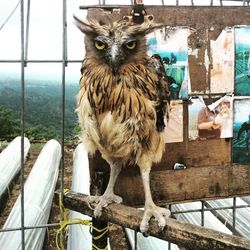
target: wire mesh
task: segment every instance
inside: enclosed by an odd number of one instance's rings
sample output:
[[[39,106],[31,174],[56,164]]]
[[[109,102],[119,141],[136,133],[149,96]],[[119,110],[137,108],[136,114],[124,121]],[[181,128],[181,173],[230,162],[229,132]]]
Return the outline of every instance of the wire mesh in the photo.
[[[21,131],[21,235],[22,249],[25,249],[25,245],[24,216],[25,216],[24,209],[24,125],[25,127],[24,120],[24,100],[25,94],[24,90],[25,86],[24,71],[25,64],[24,55],[24,45],[24,0],[21,0],[20,14],[21,22],[20,20],[21,28],[21,125],[20,123]]]
[[[61,170],[60,181],[60,188],[62,195],[64,192],[64,165],[65,157],[64,153],[65,131],[65,96],[66,74],[66,68],[69,63],[80,63],[81,60],[68,60],[67,14],[67,1],[63,0],[62,11],[62,59],[50,60],[52,59],[28,59],[29,43],[30,18],[31,12],[31,0],[27,0],[26,16],[25,15],[24,4],[24,0],[20,0],[7,18],[0,27],[0,31],[6,24],[18,7],[20,6],[20,34],[21,38],[20,42],[21,54],[20,59],[0,59],[0,63],[16,63],[20,64],[21,72],[20,80],[21,84],[21,103],[20,110],[21,118],[20,116],[21,139],[21,193],[21,227],[15,228],[0,229],[0,233],[21,230],[22,250],[25,250],[25,230],[40,228],[58,227],[60,223],[53,223],[36,226],[25,225],[24,222],[25,213],[24,208],[24,150],[25,112],[25,69],[29,63],[50,63],[61,64],[61,80],[62,84],[61,95],[61,109],[62,113],[61,120],[61,138],[62,154],[60,170]],[[206,207],[206,203],[202,201],[201,209],[172,212],[173,216],[182,213],[188,213],[197,212],[201,214],[201,226],[204,226],[205,212],[207,211],[231,209],[233,216],[233,231],[235,234],[236,222],[236,210],[238,209],[250,207],[250,205],[236,205],[236,198],[234,198],[232,206],[221,207],[217,208],[211,207]],[[250,0],[234,0],[234,2],[241,2],[242,6],[249,5]],[[99,0],[98,3],[100,8],[108,3],[104,0]],[[170,1],[161,0],[160,5],[167,5]],[[232,0],[227,0],[225,1],[219,0],[219,3],[222,7],[224,2],[232,2]],[[209,5],[213,6],[217,1],[210,0]],[[195,5],[196,4],[194,0],[190,0],[190,5]],[[174,5],[181,5],[180,1],[176,0]],[[135,232],[134,236],[136,245],[137,240],[137,233]],[[131,0],[131,5],[135,3]],[[61,218],[63,221],[63,216],[61,213]],[[169,244],[169,249],[171,249],[171,244]],[[25,19],[26,18],[26,27],[25,24]],[[87,8],[90,6],[84,6]]]

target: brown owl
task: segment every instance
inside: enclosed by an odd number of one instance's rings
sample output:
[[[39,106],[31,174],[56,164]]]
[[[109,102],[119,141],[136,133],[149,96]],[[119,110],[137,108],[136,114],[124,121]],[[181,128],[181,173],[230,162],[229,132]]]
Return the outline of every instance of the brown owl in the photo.
[[[93,214],[100,217],[103,207],[113,202],[122,203],[122,198],[114,194],[114,186],[118,175],[123,167],[139,165],[145,193],[145,206],[143,219],[139,229],[143,232],[148,230],[148,223],[151,217],[155,217],[161,229],[165,227],[165,218],[171,214],[167,209],[156,206],[152,198],[149,177],[152,165],[160,161],[165,147],[163,140],[164,117],[168,116],[169,98],[169,90],[161,59],[157,54],[150,58],[146,55],[146,35],[162,25],[158,25],[153,22],[146,22],[142,24],[132,25],[124,20],[116,22],[99,22],[94,20],[82,21],[74,16],[77,27],[85,34],[86,55],[81,68],[80,88],[77,98],[77,109],[81,130],[81,137],[91,155],[98,150],[110,166],[110,179],[105,193],[99,197],[91,196],[89,202],[98,203]]]

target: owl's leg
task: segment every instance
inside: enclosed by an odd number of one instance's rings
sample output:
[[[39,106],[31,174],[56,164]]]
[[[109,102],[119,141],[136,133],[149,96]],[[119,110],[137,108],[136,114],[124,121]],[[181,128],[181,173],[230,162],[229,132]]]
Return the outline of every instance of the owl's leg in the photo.
[[[114,194],[114,188],[116,180],[120,172],[122,167],[119,165],[110,165],[110,176],[107,188],[102,196],[89,196],[87,201],[90,203],[97,203],[97,205],[94,210],[94,216],[97,217],[101,216],[102,212],[102,208],[114,202],[115,203],[120,203],[122,202],[122,198],[119,196]]]
[[[158,223],[160,230],[163,230],[166,224],[166,220],[164,220],[170,216],[170,211],[167,209],[160,207],[156,206],[152,199],[152,195],[151,194],[149,176],[150,172],[150,168],[140,168],[143,183],[145,195],[145,204],[143,218],[140,225],[140,230],[141,232],[145,232],[148,230],[149,224],[150,219],[153,217],[158,221]]]

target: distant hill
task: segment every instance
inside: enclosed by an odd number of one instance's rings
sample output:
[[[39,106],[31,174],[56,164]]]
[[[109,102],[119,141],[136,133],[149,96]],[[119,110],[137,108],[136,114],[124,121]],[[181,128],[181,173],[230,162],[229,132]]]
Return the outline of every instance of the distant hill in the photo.
[[[27,80],[25,84],[25,126],[27,135],[31,137],[40,138],[60,138],[61,134],[62,106],[61,102],[62,90],[60,82],[50,82],[43,80]],[[2,78],[0,81],[0,106],[8,108],[12,110],[13,117],[15,120],[20,118],[20,81],[16,79],[6,78]],[[76,104],[75,97],[78,91],[78,82],[66,85],[65,108],[65,139],[71,139],[77,134],[77,118],[75,112]]]

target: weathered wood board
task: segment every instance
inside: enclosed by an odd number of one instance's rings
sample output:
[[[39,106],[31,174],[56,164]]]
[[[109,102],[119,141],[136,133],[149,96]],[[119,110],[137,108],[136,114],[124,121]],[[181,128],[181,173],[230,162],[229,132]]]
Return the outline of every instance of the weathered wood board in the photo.
[[[154,199],[157,203],[162,204],[195,200],[218,198],[250,194],[250,165],[240,165],[232,164],[231,157],[232,139],[218,139],[194,141],[189,141],[188,136],[188,103],[184,100],[184,108],[183,121],[184,127],[183,132],[184,138],[183,142],[166,144],[165,152],[161,162],[152,168],[151,179],[151,187]],[[215,40],[224,28],[241,25],[250,25],[250,7],[225,7],[163,6],[146,6],[147,13],[155,16],[156,22],[161,22],[173,27],[180,26],[186,26],[196,30],[189,36],[188,45],[193,49],[199,47],[198,56],[188,55],[190,79],[192,86],[192,91],[210,95],[209,71],[207,72],[204,63],[205,52],[209,54],[210,46],[209,48],[210,40]],[[116,185],[116,193],[122,196],[125,204],[136,206],[142,206],[144,203],[144,196],[143,189],[138,167],[129,167],[124,169],[120,175]],[[130,6],[122,6],[118,8],[109,7],[105,9],[97,8],[89,8],[88,16],[98,18],[104,16],[116,20],[130,14]],[[102,171],[108,175],[109,169],[108,165],[101,159],[100,155],[96,155],[90,162],[91,173]],[[187,165],[187,169],[181,170],[173,170],[173,166],[177,162]]]
[[[169,218],[166,221],[166,225],[164,229],[159,231],[159,226],[155,220],[150,220],[149,228],[147,232],[148,236],[153,236],[183,246],[188,249],[219,250],[227,249],[228,250],[246,250],[250,249],[250,241],[242,237],[234,236],[213,230],[179,221]],[[139,226],[142,219],[143,213],[141,210],[119,204],[112,204],[103,208],[101,219],[121,226],[124,228],[130,228],[136,231],[139,231]],[[86,201],[87,195],[71,192],[66,192],[63,198],[63,202],[65,207],[93,217],[93,209],[89,207],[89,203]],[[59,197],[58,193],[56,193],[56,198],[58,202]],[[119,249],[122,249],[124,245],[119,244]]]

